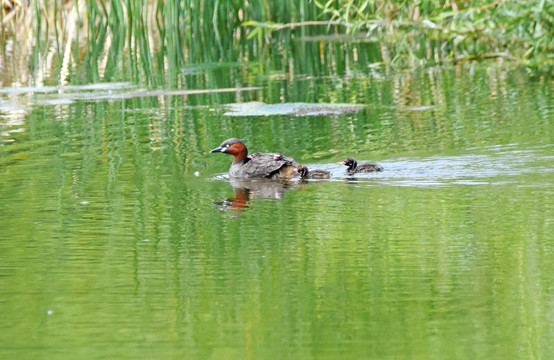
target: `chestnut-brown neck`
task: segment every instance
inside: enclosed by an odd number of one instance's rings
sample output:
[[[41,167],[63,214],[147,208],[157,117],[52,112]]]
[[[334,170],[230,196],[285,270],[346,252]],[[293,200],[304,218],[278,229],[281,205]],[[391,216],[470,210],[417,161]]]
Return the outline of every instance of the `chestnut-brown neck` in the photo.
[[[243,161],[247,156],[247,149],[244,144],[240,143],[236,143],[232,145],[228,149],[227,153],[233,156],[234,158],[234,162]]]

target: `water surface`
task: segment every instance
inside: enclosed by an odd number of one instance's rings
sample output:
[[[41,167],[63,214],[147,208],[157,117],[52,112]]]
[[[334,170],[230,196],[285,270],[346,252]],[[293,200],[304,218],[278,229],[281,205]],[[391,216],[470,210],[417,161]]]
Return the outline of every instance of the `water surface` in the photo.
[[[255,85],[262,89],[242,92],[140,97],[115,96],[145,90],[127,83],[103,84],[69,90],[5,89],[0,90],[0,195],[0,316],[4,330],[0,340],[0,355],[4,358],[242,358],[387,359],[548,358],[553,354],[554,292],[553,231],[554,177],[554,110],[551,79],[496,67],[467,66],[388,74],[374,69],[340,76],[308,76],[290,80],[270,75],[255,83],[239,82],[240,88]],[[225,176],[231,157],[208,153],[224,139],[235,136],[243,139],[251,151],[279,151],[310,167],[332,171],[332,180],[302,183],[298,181],[237,184]],[[281,114],[228,116],[228,104],[251,102],[360,105],[358,112],[307,115]],[[348,156],[382,165],[384,172],[348,177],[339,162]]]

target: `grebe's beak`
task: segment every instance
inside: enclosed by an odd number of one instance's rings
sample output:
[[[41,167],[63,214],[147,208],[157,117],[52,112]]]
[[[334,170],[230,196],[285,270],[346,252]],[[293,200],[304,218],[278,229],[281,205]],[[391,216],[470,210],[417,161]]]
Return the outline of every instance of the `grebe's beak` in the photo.
[[[219,147],[214,149],[209,152],[211,153],[222,152],[223,148],[221,146]]]

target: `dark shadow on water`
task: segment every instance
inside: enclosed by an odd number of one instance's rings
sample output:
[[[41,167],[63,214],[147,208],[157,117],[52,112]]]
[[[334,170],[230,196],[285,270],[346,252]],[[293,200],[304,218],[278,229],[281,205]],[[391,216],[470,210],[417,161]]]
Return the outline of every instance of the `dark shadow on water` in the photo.
[[[286,190],[293,189],[294,183],[288,181],[284,181],[264,179],[230,179],[229,182],[235,192],[234,196],[225,200],[213,202],[217,209],[225,211],[242,212],[248,208],[251,201],[261,199],[281,199],[283,196]]]

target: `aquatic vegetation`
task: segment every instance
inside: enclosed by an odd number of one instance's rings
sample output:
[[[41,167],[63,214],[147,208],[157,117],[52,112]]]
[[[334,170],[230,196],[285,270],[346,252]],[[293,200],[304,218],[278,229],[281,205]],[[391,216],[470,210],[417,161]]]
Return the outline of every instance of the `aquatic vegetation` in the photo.
[[[284,115],[293,115],[298,117],[305,116],[318,116],[339,115],[343,114],[356,113],[365,107],[363,105],[347,104],[297,103],[288,103],[268,104],[257,102],[249,102],[245,103],[233,103],[226,106],[229,111],[224,114],[228,116],[261,116]]]
[[[300,45],[307,74],[329,64],[345,66],[356,63],[402,67],[498,58],[531,66],[552,66],[554,41],[554,0],[533,0],[524,2],[508,0],[486,1],[482,0],[460,1],[429,0],[394,2],[370,0],[332,0],[325,2],[305,0],[289,2],[198,0],[170,1],[156,0],[118,1],[61,1],[33,0],[29,2],[5,0],[0,15],[0,66],[3,70],[0,83],[31,85],[126,81],[146,84],[150,87],[181,88],[191,84],[190,66],[196,64],[230,64],[258,62],[264,66],[283,63],[298,57],[298,51],[292,48]],[[312,44],[318,51],[311,51],[299,43]]]
[[[514,61],[540,64],[551,63],[554,58],[551,54],[554,47],[554,0],[513,1],[509,0],[486,1],[482,0],[461,1],[428,0],[395,2],[370,0],[330,0],[326,2],[315,1],[316,6],[328,17],[328,21],[283,24],[253,21],[247,24],[255,28],[251,36],[264,30],[269,33],[287,28],[328,24],[327,26],[336,28],[335,33],[356,34],[351,40],[374,42],[379,43],[382,63],[413,66],[426,63],[459,62],[483,59],[502,58]]]
[[[237,60],[249,60],[265,51],[265,46],[246,39],[251,30],[240,25],[245,21],[251,19],[286,21],[296,18],[302,21],[317,15],[318,11],[314,6],[307,14],[308,0],[291,4],[267,4],[257,1],[253,3],[235,1],[201,0],[172,1],[154,0],[121,1],[117,0],[101,1],[62,1],[32,0],[28,2],[5,0],[4,11],[0,11],[1,32],[0,51],[0,68],[16,69],[2,75],[2,83],[22,82],[27,84],[33,78],[38,83],[58,84],[130,80],[147,84],[153,87],[183,87],[181,72],[188,64],[237,62]]]

